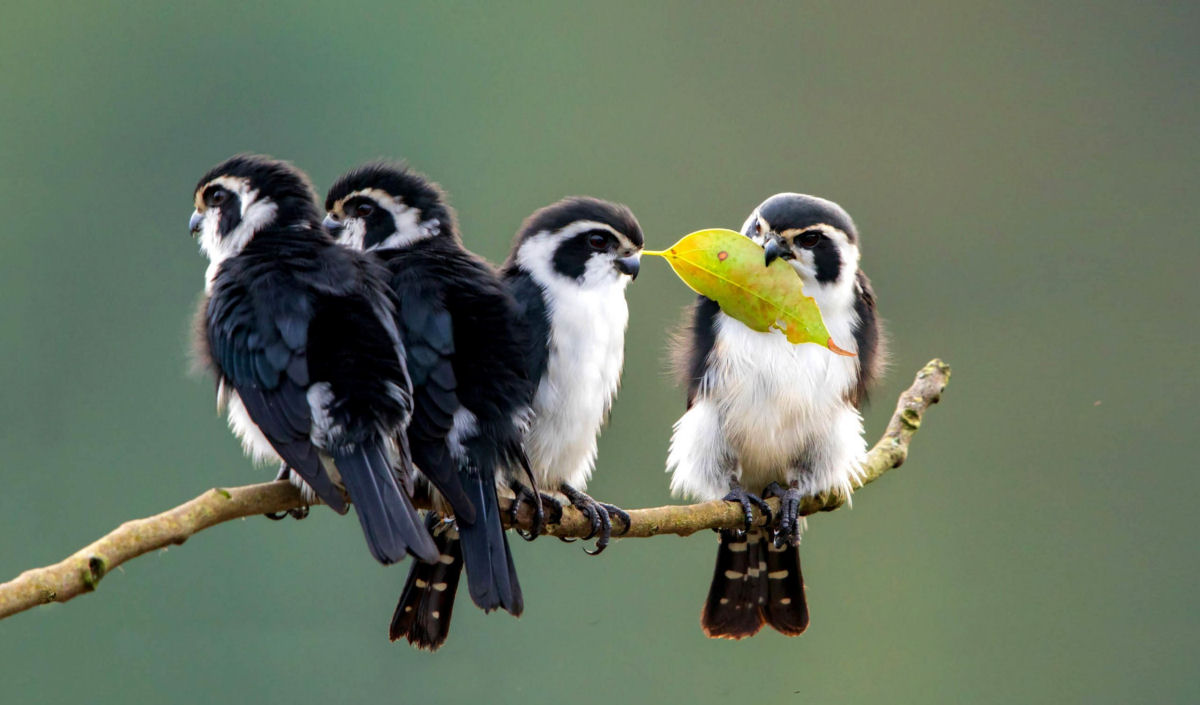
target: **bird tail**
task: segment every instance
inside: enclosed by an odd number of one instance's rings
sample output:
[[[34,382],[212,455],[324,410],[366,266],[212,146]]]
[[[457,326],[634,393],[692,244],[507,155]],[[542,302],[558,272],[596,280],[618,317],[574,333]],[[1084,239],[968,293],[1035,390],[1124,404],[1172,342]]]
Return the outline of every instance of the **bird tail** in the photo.
[[[377,560],[385,565],[400,561],[409,553],[427,562],[435,562],[440,554],[407,495],[399,489],[382,440],[377,438],[358,444],[349,445],[332,451],[333,458],[358,516],[371,553]]]
[[[435,543],[440,553],[437,563],[414,562],[390,624],[389,637],[393,642],[404,637],[417,648],[435,651],[447,640],[457,587],[464,566],[459,537],[453,526],[448,526],[440,533],[431,531],[442,521],[436,512],[429,512],[426,525],[433,534]]]
[[[701,616],[701,626],[709,638],[742,639],[756,634],[764,623],[789,636],[801,634],[808,625],[808,614],[797,546],[787,545],[777,549],[768,535],[758,528],[741,535],[728,529],[720,531],[720,544],[709,594]]]
[[[469,453],[472,457],[470,464],[461,471],[462,485],[477,510],[475,520],[469,523],[458,521],[462,555],[465,562],[469,592],[475,604],[486,612],[501,608],[519,617],[523,610],[523,598],[508,542],[501,523],[496,486],[496,472],[493,459],[484,453]]]
[[[809,615],[798,547],[787,543],[779,547],[765,535],[762,546],[765,551],[766,567],[765,580],[767,584],[767,599],[762,611],[766,623],[786,636],[797,636],[805,631],[809,623]]]

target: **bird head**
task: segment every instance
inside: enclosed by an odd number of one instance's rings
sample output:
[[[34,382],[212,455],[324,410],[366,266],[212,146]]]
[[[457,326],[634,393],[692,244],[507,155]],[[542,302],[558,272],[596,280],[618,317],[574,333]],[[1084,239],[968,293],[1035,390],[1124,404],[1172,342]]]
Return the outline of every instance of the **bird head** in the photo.
[[[837,204],[822,198],[794,193],[781,193],[767,199],[753,211],[743,226],[742,233],[764,248],[765,266],[777,259],[786,260],[799,275],[807,293],[852,288],[860,257],[857,231],[849,215]]]
[[[439,237],[457,238],[456,225],[442,188],[424,176],[402,165],[379,162],[358,167],[339,178],[331,188],[326,198],[325,206],[327,213],[324,224],[341,244],[360,250],[389,249],[403,248],[428,238]]]
[[[625,206],[589,197],[570,197],[537,211],[525,221],[516,238],[510,260],[540,279],[553,278],[568,280],[588,288],[616,284],[623,287],[638,275],[644,239],[640,225],[630,210]]]
[[[307,176],[290,163],[259,155],[236,155],[214,167],[199,180],[194,192],[194,210],[189,225],[192,234],[199,238],[201,248],[210,260],[218,261],[240,252],[257,233],[266,229],[280,229],[292,227],[317,227],[316,194]]]

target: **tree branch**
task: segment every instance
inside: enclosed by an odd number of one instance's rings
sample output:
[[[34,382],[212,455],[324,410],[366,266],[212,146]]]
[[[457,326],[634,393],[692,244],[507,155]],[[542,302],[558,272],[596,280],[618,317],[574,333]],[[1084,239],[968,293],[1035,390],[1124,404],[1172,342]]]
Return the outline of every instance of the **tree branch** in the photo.
[[[296,508],[304,504],[297,489],[283,481],[225,489],[212,489],[177,507],[151,517],[129,521],[55,565],[28,570],[0,586],[0,620],[43,603],[63,602],[95,589],[107,572],[131,559],[160,548],[180,544],[199,531],[230,520]],[[867,454],[862,485],[868,484],[905,461],[911,436],[919,429],[924,411],[938,400],[950,377],[950,367],[936,358],[919,371],[913,385],[901,395],[884,435]],[[744,523],[740,508],[731,502],[715,501],[700,504],[628,510],[633,525],[622,537],[645,537],[663,534],[689,535],[703,529],[738,528]],[[562,523],[547,525],[545,534],[564,537],[586,537],[591,523],[573,507],[564,508]],[[834,510],[846,503],[848,497],[838,493],[804,498],[801,515]],[[528,529],[532,513],[524,508],[518,517],[519,525]],[[501,508],[506,510],[509,500],[501,499]],[[771,499],[773,509],[778,510],[778,499]],[[754,521],[761,525],[764,517],[757,515]]]

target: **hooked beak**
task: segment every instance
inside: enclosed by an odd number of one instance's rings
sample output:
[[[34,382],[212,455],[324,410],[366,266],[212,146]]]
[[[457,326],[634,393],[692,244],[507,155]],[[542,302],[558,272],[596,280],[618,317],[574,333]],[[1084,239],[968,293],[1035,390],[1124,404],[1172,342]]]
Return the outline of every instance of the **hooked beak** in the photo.
[[[336,219],[330,214],[324,218],[323,223],[324,227],[329,231],[332,236],[336,239],[340,236],[340,233],[344,226],[342,222]]]
[[[189,220],[189,228],[193,237],[197,235],[201,227],[203,220],[202,214],[198,211],[194,211]]]
[[[640,253],[622,258],[617,258],[614,263],[615,268],[621,273],[629,276],[635,280],[640,270]]]
[[[793,256],[789,249],[784,245],[778,237],[770,238],[764,248],[765,266],[770,266],[773,261],[780,258],[785,260],[792,259]]]

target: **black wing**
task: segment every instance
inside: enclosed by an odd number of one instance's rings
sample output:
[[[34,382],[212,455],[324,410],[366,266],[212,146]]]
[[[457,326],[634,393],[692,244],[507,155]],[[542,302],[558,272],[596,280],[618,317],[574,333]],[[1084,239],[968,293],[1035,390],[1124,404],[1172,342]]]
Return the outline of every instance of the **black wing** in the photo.
[[[509,269],[504,275],[506,285],[517,305],[518,313],[525,321],[528,332],[528,346],[525,357],[528,378],[535,389],[545,372],[548,364],[551,326],[548,309],[542,288],[527,272],[519,269]]]
[[[692,408],[699,390],[701,382],[708,369],[709,356],[715,344],[716,334],[716,317],[720,310],[719,303],[700,295],[691,308],[689,321],[685,326],[679,341],[675,356],[677,370],[687,385],[687,408]]]
[[[414,461],[418,467],[451,505],[457,518],[467,523],[475,521],[475,507],[463,489],[458,473],[457,461],[449,454],[448,441],[460,403],[456,392],[457,382],[453,367],[454,343],[453,321],[442,300],[441,293],[427,277],[422,281],[402,273],[393,277],[391,285],[399,301],[397,322],[407,353],[407,364],[414,391],[414,410],[408,429],[408,438]]]
[[[302,296],[279,297],[271,302],[256,301],[252,293],[229,277],[219,277],[207,305],[205,330],[210,358],[221,374],[237,392],[251,418],[283,460],[307,482],[324,502],[340,513],[348,511],[345,501],[324,470],[317,451],[309,439],[313,420],[306,392],[310,383],[306,348],[309,324],[313,315],[311,300]]]
[[[867,403],[869,389],[881,373],[885,358],[884,341],[881,323],[877,315],[875,295],[870,280],[861,270],[857,273],[855,285],[856,290],[855,311],[860,321],[853,331],[857,346],[857,353],[859,360],[859,379],[851,394],[851,400],[857,407]]]

